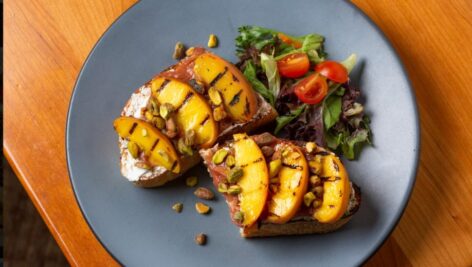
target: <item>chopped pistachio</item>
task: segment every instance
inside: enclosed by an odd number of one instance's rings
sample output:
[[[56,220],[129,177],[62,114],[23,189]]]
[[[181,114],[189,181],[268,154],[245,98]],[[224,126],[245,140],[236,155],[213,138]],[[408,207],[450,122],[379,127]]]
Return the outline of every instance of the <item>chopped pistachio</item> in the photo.
[[[305,206],[309,207],[316,198],[316,196],[312,193],[314,192],[309,192],[304,195],[304,202]]]
[[[198,201],[195,205],[196,211],[200,214],[206,214],[210,212],[211,208],[203,203],[199,202]]]
[[[190,187],[195,187],[193,186],[197,185],[198,181],[198,178],[195,176],[189,176],[191,177],[187,177],[186,180],[186,185]]]
[[[241,223],[244,221],[244,213],[240,211],[236,211],[233,216],[233,218],[236,222]]]
[[[318,196],[321,196],[323,192],[323,187],[321,186],[317,186],[313,188],[314,193]]]
[[[182,213],[181,212],[183,208],[183,204],[181,203],[175,203],[172,207],[172,209],[178,213]]]
[[[282,152],[282,157],[286,157],[290,154],[290,150],[288,149],[284,149]]]
[[[228,154],[228,152],[227,150],[222,148],[223,149],[220,149],[214,154],[212,158],[212,162],[215,164],[221,164],[225,159]]]
[[[188,129],[185,133],[184,141],[185,145],[190,146],[194,145],[196,136],[195,130],[191,129],[189,131]]]
[[[321,181],[320,177],[316,175],[312,175],[311,177],[310,175],[310,183],[313,185],[318,185]]]
[[[185,48],[182,42],[177,42],[174,49],[173,58],[178,60],[183,58],[185,55]]]
[[[275,159],[277,160],[272,160],[269,164],[269,177],[271,177],[271,178],[277,175],[281,169],[282,167],[282,161],[279,159]]]
[[[226,111],[225,111],[223,106],[217,106],[213,111],[213,116],[215,121],[220,121],[226,118],[227,116],[227,115]]]
[[[188,48],[185,52],[185,55],[188,56],[192,55],[195,49],[194,47],[192,47]]]
[[[316,147],[316,144],[313,142],[307,142],[306,145],[306,149],[308,153],[310,153],[314,151]]]
[[[137,145],[138,144],[132,141],[129,141],[127,145],[128,150],[133,158],[137,158],[139,154],[139,146]]]
[[[218,44],[218,40],[216,36],[217,35],[211,34],[210,34],[208,42],[208,44],[207,44],[209,48],[213,48],[217,46]]]
[[[178,150],[181,154],[191,156],[193,155],[193,151],[191,147],[186,145],[184,139],[185,138],[179,138],[178,143],[177,141],[177,146]]]
[[[210,189],[203,187],[199,187],[194,191],[194,195],[199,198],[202,199],[208,200],[212,200],[214,198],[214,194]]]
[[[152,121],[153,117],[154,117],[150,111],[146,111],[145,114],[144,114],[147,121]]]
[[[229,154],[226,158],[225,162],[228,167],[230,167],[230,168],[234,166],[236,162],[234,156],[230,155]]]
[[[239,194],[241,191],[241,187],[238,185],[231,185],[228,189],[228,191],[227,189],[228,194],[235,195]]]
[[[233,167],[229,172],[227,179],[229,183],[236,183],[243,175],[244,174],[242,169],[238,167]]]
[[[152,124],[156,126],[159,129],[164,129],[165,127],[166,122],[165,121],[163,118],[159,117],[155,116],[157,117],[153,117],[152,122]]]
[[[141,161],[139,161],[135,163],[135,166],[142,169],[147,169],[147,170],[151,169],[151,166],[147,164],[148,163]]]
[[[322,167],[321,163],[316,161],[317,160],[312,160],[308,162],[309,167],[311,172],[315,174],[319,174],[321,171],[321,167]]]
[[[153,97],[151,97],[150,100],[149,104],[148,109],[151,113],[152,115],[157,116],[159,115],[159,106],[157,101],[158,100]]]
[[[218,186],[218,192],[223,193],[227,193],[228,189],[228,186],[224,183],[219,183]]]
[[[164,103],[164,104],[160,106],[159,111],[159,115],[163,118],[167,120],[171,115],[174,110],[174,108],[172,104],[168,103]]]
[[[211,87],[210,89],[209,87],[208,94],[210,99],[213,104],[217,106],[221,104],[222,103],[222,99],[221,95],[219,91],[213,87]]]
[[[198,234],[195,238],[195,242],[199,245],[204,245],[206,244],[207,236],[205,234],[202,233]]]
[[[317,207],[321,206],[322,202],[323,201],[316,199],[318,200],[314,200],[313,203],[313,207],[317,208]]]

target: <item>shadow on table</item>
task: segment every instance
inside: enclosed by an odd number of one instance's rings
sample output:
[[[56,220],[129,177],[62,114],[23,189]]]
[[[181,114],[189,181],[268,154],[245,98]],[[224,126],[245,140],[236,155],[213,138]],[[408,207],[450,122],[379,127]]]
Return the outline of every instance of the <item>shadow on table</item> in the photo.
[[[5,159],[3,159],[3,206],[3,221],[4,247],[3,254],[5,266],[68,266],[68,262],[57,245],[22,186]]]

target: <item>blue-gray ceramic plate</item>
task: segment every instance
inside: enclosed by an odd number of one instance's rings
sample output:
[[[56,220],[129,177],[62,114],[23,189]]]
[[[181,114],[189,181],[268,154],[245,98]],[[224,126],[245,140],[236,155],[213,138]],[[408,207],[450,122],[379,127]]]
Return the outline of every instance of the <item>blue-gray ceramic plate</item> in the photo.
[[[362,264],[379,247],[393,229],[404,209],[414,183],[418,158],[419,136],[418,118],[414,96],[401,62],[389,43],[375,25],[349,2],[301,0],[292,1],[252,0],[224,1],[218,0],[184,1],[180,0],[142,1],[131,8],[116,21],[98,42],[85,63],[76,84],[70,104],[67,127],[67,157],[70,176],[78,202],[87,221],[102,244],[121,263],[128,266],[342,266]],[[360,60],[352,76],[355,83],[361,87],[366,101],[366,108],[372,119],[375,146],[366,148],[358,161],[345,162],[351,178],[362,188],[363,200],[360,210],[346,226],[337,232],[323,235],[268,238],[247,240],[240,237],[238,230],[230,221],[225,203],[221,197],[210,203],[213,210],[209,216],[198,215],[194,209],[195,197],[181,179],[162,188],[152,189],[136,188],[120,175],[117,136],[111,124],[119,114],[133,90],[174,62],[171,56],[176,40],[191,45],[205,45],[209,34],[216,33],[221,44],[214,52],[232,61],[236,60],[234,42],[238,26],[247,24],[269,27],[295,35],[317,32],[326,37],[326,49],[332,59],[341,60],[353,52],[357,53]],[[209,175],[201,165],[187,173],[198,176],[202,185],[211,186]],[[194,236],[202,231],[209,235],[207,246],[196,246]],[[184,202],[184,208],[181,214],[174,213],[170,207],[176,202]]]

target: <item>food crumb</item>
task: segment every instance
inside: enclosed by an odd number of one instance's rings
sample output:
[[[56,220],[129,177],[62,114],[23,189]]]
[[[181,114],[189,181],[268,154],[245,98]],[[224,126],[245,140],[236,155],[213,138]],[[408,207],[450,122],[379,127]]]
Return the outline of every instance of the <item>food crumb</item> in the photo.
[[[187,178],[186,179],[186,185],[190,187],[193,187],[197,185],[198,183],[198,178],[195,176],[191,176]]]
[[[210,189],[203,187],[199,187],[196,191],[195,189],[194,195],[199,198],[202,199],[208,200],[212,200],[214,198],[214,194]]]
[[[211,208],[203,203],[199,202],[198,201],[195,205],[196,211],[200,214],[206,214],[210,212]]]
[[[209,48],[213,48],[217,46],[218,44],[218,40],[216,36],[217,35],[211,34],[210,34],[208,42],[208,44],[207,44]]]
[[[181,203],[177,203],[173,205],[172,208],[175,212],[180,213],[181,213],[181,212],[183,208],[183,204]]]
[[[173,58],[179,60],[185,57],[185,47],[182,42],[177,42],[174,49]]]
[[[207,236],[203,233],[198,234],[195,238],[195,242],[199,245],[201,245],[201,246],[206,244],[207,238]]]

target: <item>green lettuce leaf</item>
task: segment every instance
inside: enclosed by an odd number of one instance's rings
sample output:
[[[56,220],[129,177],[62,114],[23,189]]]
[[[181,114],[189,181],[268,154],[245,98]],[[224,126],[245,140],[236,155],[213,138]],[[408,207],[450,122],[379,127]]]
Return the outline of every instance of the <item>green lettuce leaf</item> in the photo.
[[[341,111],[342,105],[342,100],[341,96],[340,96],[333,94],[331,95],[325,99],[323,107],[323,119],[325,130],[328,130],[339,121],[339,119],[342,109]]]
[[[324,55],[320,55],[318,52],[319,49],[321,53],[322,44],[323,46],[324,39],[322,36],[314,34],[308,34],[310,35],[305,35],[302,44],[301,51],[305,53],[306,53],[310,60],[312,62],[316,64],[322,62],[324,59]]]
[[[256,26],[242,26],[238,28],[239,34],[235,40],[237,53],[239,55],[243,54],[246,49],[252,46],[259,50],[265,46],[269,44],[274,44],[276,40],[277,31],[262,27]]]
[[[267,76],[269,90],[273,93],[275,99],[278,95],[280,91],[280,78],[279,73],[277,67],[277,63],[273,56],[263,53],[261,53],[260,56],[261,64],[263,69],[266,74],[266,78]]]
[[[354,132],[351,136],[346,137],[342,145],[342,150],[345,157],[351,160],[355,159],[356,155],[356,151],[360,149],[361,145],[366,142],[369,142],[369,130],[365,129],[359,129]]]
[[[346,68],[348,72],[349,73],[350,73],[354,67],[357,61],[357,55],[353,53],[348,58],[341,62],[342,66],[343,64]]]
[[[256,69],[252,61],[248,61],[245,68],[243,73],[254,89],[261,95],[273,106],[275,105],[275,98],[272,92],[268,89],[266,87],[260,80],[258,80],[256,73]]]
[[[307,107],[307,105],[306,104],[302,104],[294,110],[293,109],[289,115],[280,116],[276,118],[276,127],[274,131],[274,134],[276,134],[286,125],[299,116],[303,112],[304,112]]]

